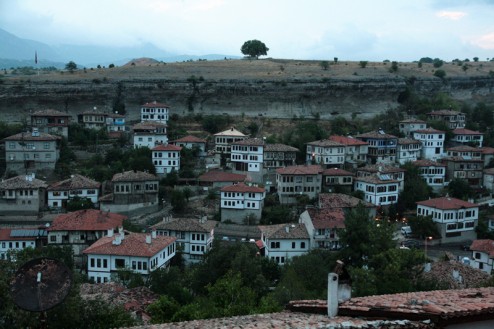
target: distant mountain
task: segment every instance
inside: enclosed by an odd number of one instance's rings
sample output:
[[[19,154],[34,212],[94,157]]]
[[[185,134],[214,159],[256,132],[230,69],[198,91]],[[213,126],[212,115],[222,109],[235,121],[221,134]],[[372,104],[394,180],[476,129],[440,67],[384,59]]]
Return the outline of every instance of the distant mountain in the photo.
[[[217,54],[203,55],[199,56],[195,55],[180,55],[171,53],[163,50],[150,43],[142,44],[138,46],[128,47],[116,47],[84,45],[66,45],[52,46],[36,41],[20,38],[0,28],[0,69],[23,66],[35,66],[34,57],[37,52],[38,67],[44,67],[53,66],[59,68],[63,68],[67,62],[73,61],[80,67],[95,67],[99,65],[105,66],[112,64],[119,66],[123,65],[136,58],[153,58],[159,61],[170,62],[205,59],[210,60],[214,60],[228,58],[240,58],[237,56],[233,56]]]

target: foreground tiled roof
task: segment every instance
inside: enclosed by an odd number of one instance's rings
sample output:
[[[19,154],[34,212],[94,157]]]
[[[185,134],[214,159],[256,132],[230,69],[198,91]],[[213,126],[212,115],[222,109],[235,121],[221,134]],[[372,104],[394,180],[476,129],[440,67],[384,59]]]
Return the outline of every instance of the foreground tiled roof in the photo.
[[[160,180],[154,175],[146,172],[138,171],[125,171],[127,172],[119,173],[115,174],[112,179],[112,182],[121,182],[121,181],[125,182],[130,181],[143,181],[156,180]]]
[[[30,115],[33,116],[43,116],[47,117],[48,116],[52,116],[61,117],[61,116],[65,117],[69,117],[71,116],[67,113],[59,111],[52,109],[47,109],[45,110],[40,110],[35,112]]]
[[[342,208],[337,208],[331,209],[325,208],[321,209],[313,208],[308,208],[307,211],[309,213],[312,223],[316,229],[322,229],[331,228],[329,229],[338,228],[345,228],[345,222],[344,224],[345,216],[344,212]]]
[[[479,251],[487,253],[490,257],[494,257],[494,240],[486,239],[477,239],[479,240],[474,240],[469,248],[473,251]]]
[[[299,165],[295,166],[291,166],[283,168],[280,168],[276,169],[276,173],[284,175],[311,175],[322,174],[323,170],[322,166],[316,165]]]
[[[221,188],[221,192],[228,192],[247,193],[264,193],[265,189],[260,187],[254,186],[250,186],[246,185],[242,182],[240,182],[240,183],[232,185],[224,186],[226,187]]]
[[[352,137],[342,136],[337,135],[333,135],[329,137],[330,140],[343,144],[347,146],[353,146],[368,145],[368,143]]]
[[[300,150],[299,149],[288,145],[276,143],[274,144],[266,144],[264,148],[264,152],[297,152]]]
[[[264,226],[259,226],[259,228],[266,237],[270,239],[309,239],[309,235],[305,225],[300,223],[294,224],[287,223],[285,224],[270,225]]]
[[[113,244],[114,240],[117,239],[118,234],[116,234],[112,237],[108,237],[108,236],[101,238],[82,252],[85,254],[114,255],[142,257],[152,257],[171,244],[176,240],[176,237],[164,236],[157,236],[151,239],[151,244],[146,243],[146,237],[147,233],[131,233],[124,236],[120,244]]]
[[[399,181],[391,178],[388,175],[387,177],[383,175],[375,174],[370,174],[372,175],[357,177],[356,176],[355,181],[360,181],[372,184],[384,184],[395,183],[399,183]]]
[[[62,190],[87,189],[98,189],[102,185],[98,182],[87,177],[78,174],[74,174],[71,178],[51,184],[47,190],[51,191],[55,190],[57,191]]]
[[[430,282],[437,282],[439,286],[449,289],[460,289],[486,286],[489,279],[490,275],[484,271],[462,263],[462,262],[457,261],[455,256],[447,252],[443,255],[446,257],[450,257],[451,260],[446,260],[431,262],[430,271],[424,271],[420,276],[419,280],[430,280]]]
[[[31,176],[18,175],[20,176],[13,177],[0,182],[0,189],[33,189],[46,188],[48,185],[44,181],[34,178],[29,177]]]
[[[116,228],[122,226],[123,222],[128,217],[123,215],[115,213],[106,212],[94,209],[86,209],[59,215],[53,220],[52,224],[48,230],[51,231],[103,231]]]
[[[168,108],[170,107],[166,104],[162,103],[158,103],[157,101],[152,101],[154,102],[148,102],[142,105],[141,107],[146,108]]]
[[[238,174],[220,171],[221,170],[213,170],[208,172],[207,172],[202,175],[198,177],[198,180],[204,182],[241,182],[245,181],[247,176],[243,174]]]
[[[211,220],[201,221],[201,219],[193,218],[175,218],[171,219],[165,219],[151,227],[157,230],[169,230],[189,232],[200,232],[209,233],[218,223],[218,221]]]
[[[33,136],[31,132],[23,132],[7,137],[2,140],[7,141],[56,141],[61,139],[61,137],[60,136],[52,135],[45,133],[40,132],[39,131],[38,136]]]
[[[375,208],[376,206],[368,202],[349,195],[337,193],[319,193],[319,208],[352,208],[357,207],[360,203],[366,207]]]
[[[11,228],[0,228],[0,241],[21,241],[36,240],[42,237],[47,238],[47,233],[45,227],[38,228],[38,227],[29,228],[27,227],[13,227]]]
[[[454,198],[450,197],[440,197],[423,201],[415,202],[419,205],[426,206],[438,209],[446,210],[450,209],[454,209],[469,208],[478,207],[478,205],[473,203]]]

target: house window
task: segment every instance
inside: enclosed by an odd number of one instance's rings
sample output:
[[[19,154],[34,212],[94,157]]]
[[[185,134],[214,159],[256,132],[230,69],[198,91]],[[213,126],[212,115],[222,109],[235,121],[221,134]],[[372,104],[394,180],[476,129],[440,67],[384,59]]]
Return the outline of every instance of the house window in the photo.
[[[124,268],[125,266],[125,259],[122,259],[119,258],[115,259],[115,267],[118,268]]]
[[[295,249],[296,245],[296,243],[294,242],[292,242],[292,249]]]
[[[50,242],[56,242],[56,236],[55,235],[51,235],[50,238]]]
[[[90,260],[90,267],[95,267],[95,260],[96,259],[92,258]]]
[[[475,259],[480,259],[481,258],[481,254],[478,252],[476,252],[475,255]]]
[[[305,242],[301,242],[300,245],[301,249],[305,249]]]

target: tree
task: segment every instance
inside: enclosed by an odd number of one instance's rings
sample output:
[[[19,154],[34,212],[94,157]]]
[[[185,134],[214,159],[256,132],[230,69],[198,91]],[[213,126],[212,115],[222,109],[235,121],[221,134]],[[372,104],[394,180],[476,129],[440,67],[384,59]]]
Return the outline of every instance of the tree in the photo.
[[[250,57],[255,57],[257,60],[260,55],[266,55],[269,50],[263,42],[253,39],[255,40],[250,40],[245,42],[242,46],[241,49],[242,54],[247,55]]]
[[[65,69],[72,73],[73,73],[73,71],[77,69],[77,64],[75,62],[71,61],[69,62],[65,65]]]
[[[394,60],[391,64],[390,72],[394,72],[398,71],[398,63],[395,61]]]
[[[465,200],[474,195],[474,193],[472,189],[466,180],[461,178],[454,178],[449,183],[447,188],[450,196],[456,198]]]
[[[400,194],[398,203],[399,203],[400,210],[411,209],[415,209],[417,201],[427,200],[432,194],[432,190],[422,178],[419,171],[418,167],[410,163],[406,163],[401,167],[406,170],[404,185],[404,190]]]
[[[439,69],[434,72],[434,76],[435,76],[442,79],[446,76],[446,72],[444,70],[440,69]]]
[[[369,61],[361,61],[360,60],[359,65],[361,68],[365,68],[367,66],[368,62]]]
[[[320,61],[320,66],[321,66],[323,70],[328,70],[329,66],[329,62],[327,61],[322,61],[321,63]]]

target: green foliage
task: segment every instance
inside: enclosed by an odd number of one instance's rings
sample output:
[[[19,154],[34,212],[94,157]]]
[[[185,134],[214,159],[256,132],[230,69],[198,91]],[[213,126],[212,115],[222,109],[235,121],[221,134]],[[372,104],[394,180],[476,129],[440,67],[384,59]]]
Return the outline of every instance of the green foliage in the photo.
[[[434,72],[434,76],[439,78],[444,79],[446,76],[446,72],[444,71],[445,70],[439,69]]]
[[[293,222],[295,219],[291,208],[281,205],[275,205],[270,207],[266,206],[263,208],[262,215],[260,223],[264,225],[268,225],[284,223]]]
[[[323,70],[328,70],[329,66],[329,62],[327,61],[322,61],[321,60],[320,65]]]
[[[170,297],[166,295],[161,295],[159,299],[155,302],[148,306],[147,310],[151,316],[151,323],[157,324],[161,323],[165,323],[173,321],[173,317],[180,309],[180,305],[177,301]]]
[[[65,70],[67,70],[71,73],[73,73],[73,71],[77,69],[77,64],[75,62],[71,61],[69,61],[65,66]]]
[[[24,127],[20,124],[11,124],[1,121],[0,122],[0,139],[4,139],[5,138],[16,134],[22,132],[23,128]]]
[[[360,60],[359,65],[361,68],[366,68],[366,67],[368,63],[368,61],[361,61]]]
[[[414,216],[407,219],[408,220],[408,224],[411,228],[412,231],[415,236],[421,239],[432,236],[433,237],[440,237],[440,235],[436,224],[435,224],[430,216],[418,216],[416,217]]]
[[[249,57],[258,59],[258,57],[262,55],[266,55],[269,50],[263,42],[253,39],[255,40],[249,40],[244,43],[241,48],[242,55],[243,54],[249,56]]]
[[[299,122],[294,129],[286,131],[283,137],[283,143],[293,146],[299,149],[299,151],[297,154],[297,159],[299,163],[305,161],[305,152],[306,148],[305,144],[309,142],[324,139],[328,137],[328,132],[317,123],[311,122]]]
[[[470,197],[474,197],[474,192],[466,180],[461,178],[453,178],[448,185],[447,189],[449,194],[449,196],[460,199],[465,200],[466,200]]]
[[[390,72],[397,72],[398,70],[398,63],[396,61],[392,61],[391,65]]]
[[[133,288],[137,287],[144,286],[144,281],[142,275],[129,269],[118,269],[117,272],[117,276],[116,281],[128,288]]]
[[[427,200],[432,194],[432,190],[423,179],[420,175],[418,167],[410,163],[407,163],[400,167],[406,170],[405,177],[404,186],[404,190],[400,194],[398,203],[401,210],[411,210],[416,208],[416,202],[418,201]]]
[[[441,67],[444,63],[444,61],[438,58],[435,58],[432,63],[434,68],[438,68]]]
[[[67,201],[67,203],[66,210],[70,212],[71,211],[75,211],[85,209],[93,209],[94,205],[90,198],[80,198],[79,196],[75,196]]]
[[[209,116],[204,116],[202,119],[202,126],[204,130],[212,134],[214,134],[226,129],[233,121],[231,117],[228,115],[207,115]]]
[[[72,144],[85,147],[90,146],[94,146],[108,139],[108,136],[106,130],[102,129],[99,130],[86,128],[79,124],[70,124],[69,129],[69,139]]]
[[[182,190],[172,190],[171,193],[171,204],[173,208],[173,212],[174,211],[179,213],[184,211],[187,205],[187,200]]]

